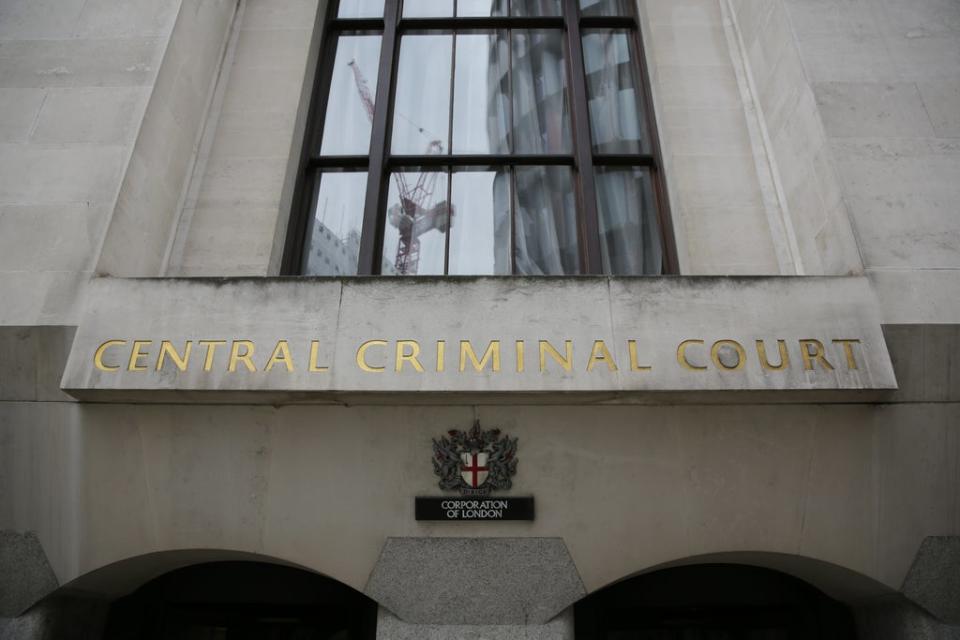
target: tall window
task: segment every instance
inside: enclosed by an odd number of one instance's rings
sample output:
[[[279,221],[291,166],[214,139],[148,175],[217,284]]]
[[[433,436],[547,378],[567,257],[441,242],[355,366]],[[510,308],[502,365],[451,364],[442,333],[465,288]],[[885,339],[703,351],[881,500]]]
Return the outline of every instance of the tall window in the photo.
[[[675,272],[675,260],[643,62],[635,0],[342,0],[331,3],[298,189],[299,203],[290,226],[284,269],[290,275],[557,275],[580,274],[642,275]]]

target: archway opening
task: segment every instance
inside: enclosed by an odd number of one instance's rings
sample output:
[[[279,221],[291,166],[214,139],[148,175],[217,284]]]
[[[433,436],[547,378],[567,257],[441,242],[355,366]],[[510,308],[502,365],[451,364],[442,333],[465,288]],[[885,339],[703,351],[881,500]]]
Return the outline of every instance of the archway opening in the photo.
[[[575,606],[576,639],[581,640],[852,640],[857,637],[852,616],[846,606],[830,598],[806,582],[781,572],[751,566],[727,564],[705,564],[664,569],[625,580],[592,594]]]
[[[143,585],[133,593],[113,602],[108,615],[104,636],[105,640],[182,640],[372,640],[375,636],[376,604],[359,592],[336,581],[301,569],[258,562],[229,561],[199,564],[169,572]]]

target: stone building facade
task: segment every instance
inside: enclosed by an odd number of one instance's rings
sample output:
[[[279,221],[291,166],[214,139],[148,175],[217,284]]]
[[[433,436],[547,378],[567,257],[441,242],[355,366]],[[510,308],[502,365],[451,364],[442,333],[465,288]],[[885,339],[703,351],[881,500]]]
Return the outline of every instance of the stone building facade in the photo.
[[[960,638],[960,38],[960,5],[954,0],[639,0],[636,6],[676,254],[676,273],[667,276],[471,277],[289,277],[284,262],[330,13],[326,0],[0,0],[0,638],[239,637],[263,626],[263,637],[396,638],[662,638],[686,628],[689,637]],[[447,522],[415,519],[415,497],[458,495],[437,487],[433,441],[477,424],[517,439],[517,469],[503,498],[534,497],[535,518],[521,521]]]

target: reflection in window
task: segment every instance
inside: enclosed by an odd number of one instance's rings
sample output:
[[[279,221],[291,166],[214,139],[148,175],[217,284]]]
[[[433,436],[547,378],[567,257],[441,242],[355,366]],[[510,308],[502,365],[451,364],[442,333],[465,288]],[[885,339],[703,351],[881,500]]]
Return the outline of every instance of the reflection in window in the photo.
[[[299,218],[290,228],[309,236],[290,235],[283,271],[322,274],[475,275],[656,274],[675,266],[669,219],[660,215],[664,190],[654,128],[648,124],[646,84],[642,71],[635,0],[340,0],[329,5],[339,19],[327,21],[326,42],[336,43],[335,55],[324,57],[313,103],[326,111],[311,114],[311,121],[323,122],[318,149],[309,147],[297,189],[315,192],[309,219]],[[397,53],[381,59],[381,40]],[[334,245],[346,257],[334,261]],[[374,121],[379,139],[370,140]],[[303,200],[297,215],[307,215]]]
[[[353,18],[367,18],[382,17],[384,9],[384,0],[345,0],[340,2],[338,9],[337,17],[346,19]]]
[[[402,37],[401,42],[394,107],[393,132],[391,151],[396,154],[417,155],[429,155],[446,152],[449,148],[447,137],[449,112],[450,82],[453,37],[449,35],[413,35]]]
[[[526,154],[541,154],[568,153],[571,148],[571,139],[569,119],[569,103],[566,84],[563,39],[562,31],[556,30],[542,31],[524,30],[514,30],[513,35],[513,96],[515,153]]]
[[[382,275],[443,275],[445,271],[446,235],[452,214],[447,198],[447,174],[437,172],[397,172],[392,174],[387,206],[386,224],[384,230]]]
[[[636,0],[579,0],[582,15],[587,16],[633,16]]]
[[[497,17],[501,16],[530,17],[557,16],[561,15],[560,0],[456,0],[456,17]],[[403,18],[449,17],[454,15],[454,0],[405,0],[403,7]]]
[[[307,275],[341,276],[357,274],[358,261],[367,176],[365,172],[325,173],[319,177],[319,187],[307,229],[307,238],[303,254],[302,274]]]
[[[477,17],[504,16],[508,15],[508,4],[506,0],[457,0],[456,12],[458,17]]]
[[[530,17],[557,16],[561,15],[561,0],[511,0],[511,15],[517,17]]]
[[[580,273],[575,201],[571,169],[567,167],[519,167],[515,169],[516,191],[515,249],[516,271],[518,275],[553,275],[576,274]]]
[[[510,126],[509,49],[505,31],[494,34],[462,34],[456,36],[456,58],[454,84],[453,117],[453,152],[467,154],[510,153],[507,136]]]
[[[583,38],[584,63],[586,71],[591,129],[594,151],[600,153],[642,153],[648,151],[647,137],[643,132],[644,115],[639,89],[641,85],[635,56],[627,32],[599,31],[587,33]]]
[[[374,105],[371,87],[376,85],[381,40],[381,36],[342,36],[338,40],[321,147],[321,155],[360,155],[369,153],[372,116]]]
[[[512,271],[510,246],[511,242],[509,173],[505,169],[497,171],[476,171],[456,172],[452,174],[452,197],[453,209],[456,213],[451,222],[449,249],[449,275],[509,275]]]
[[[641,168],[599,168],[597,172],[596,183],[603,264],[604,273],[623,275],[658,274],[662,272],[661,236],[654,205],[654,193],[649,171]]]
[[[454,14],[454,0],[403,0],[403,9],[402,14],[404,18],[437,17],[452,17]]]

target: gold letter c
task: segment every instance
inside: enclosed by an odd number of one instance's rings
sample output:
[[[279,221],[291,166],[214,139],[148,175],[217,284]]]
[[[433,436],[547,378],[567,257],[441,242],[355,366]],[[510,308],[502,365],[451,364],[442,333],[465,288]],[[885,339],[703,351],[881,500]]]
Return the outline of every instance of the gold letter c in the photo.
[[[125,340],[108,340],[101,344],[97,349],[94,356],[94,363],[97,369],[107,372],[114,372],[119,370],[121,366],[109,366],[103,363],[102,359],[105,351],[111,347],[127,344]]]
[[[692,344],[705,344],[704,340],[685,340],[678,346],[677,355],[677,361],[683,368],[692,371],[703,371],[708,368],[705,366],[699,366],[691,364],[687,359],[686,352],[687,347]]]
[[[386,346],[387,342],[383,340],[371,340],[362,344],[358,349],[356,356],[356,361],[359,368],[365,372],[380,373],[384,371],[385,367],[373,367],[367,364],[365,357],[367,349],[372,346]]]

